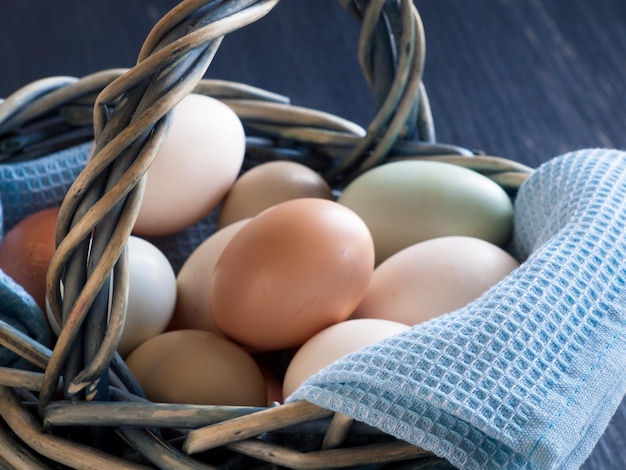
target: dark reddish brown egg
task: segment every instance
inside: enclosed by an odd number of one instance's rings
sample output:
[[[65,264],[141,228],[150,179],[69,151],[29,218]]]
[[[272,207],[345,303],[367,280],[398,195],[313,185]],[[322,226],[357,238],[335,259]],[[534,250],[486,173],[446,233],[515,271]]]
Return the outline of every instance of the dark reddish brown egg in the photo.
[[[46,275],[50,261],[55,251],[55,235],[56,225],[59,209],[55,207],[34,213],[26,217],[8,231],[0,243],[0,268],[17,283],[23,287],[35,300],[40,308],[45,312],[45,295]]]

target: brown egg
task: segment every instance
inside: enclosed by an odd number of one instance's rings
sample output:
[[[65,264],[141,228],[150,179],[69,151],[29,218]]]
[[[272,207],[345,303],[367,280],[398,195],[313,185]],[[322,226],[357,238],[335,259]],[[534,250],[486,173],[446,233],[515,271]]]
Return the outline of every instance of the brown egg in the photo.
[[[128,356],[126,363],[149,400],[157,402],[217,405],[250,406],[267,406],[267,395],[265,381],[262,373],[254,359],[240,347],[228,339],[210,332],[193,330],[180,330],[167,332],[152,338],[143,343]]]
[[[210,287],[211,306],[215,323],[222,333],[240,343],[260,351],[286,348],[299,345],[322,329],[347,318],[359,303],[369,284],[374,264],[374,250],[372,238],[363,221],[351,210],[335,202],[323,199],[303,198],[277,204],[251,219],[232,239],[222,253],[215,267]]]
[[[55,251],[55,232],[59,208],[51,208],[34,213],[26,217],[10,229],[0,243],[0,268],[16,282],[22,286],[35,300],[40,308],[45,312],[46,275],[50,261]]]
[[[274,161],[261,164],[249,170],[237,179],[224,200],[221,207],[217,223],[218,229],[239,220],[251,217],[276,204],[292,199],[309,197],[313,198],[334,199],[330,186],[317,172],[302,164],[291,161]]]

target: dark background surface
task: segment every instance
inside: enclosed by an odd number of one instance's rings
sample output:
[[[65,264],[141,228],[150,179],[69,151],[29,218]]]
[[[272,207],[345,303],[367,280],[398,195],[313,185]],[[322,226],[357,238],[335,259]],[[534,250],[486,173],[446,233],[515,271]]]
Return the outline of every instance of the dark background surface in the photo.
[[[566,151],[587,147],[626,148],[626,3],[622,0],[472,0],[415,0],[426,30],[427,57],[424,80],[429,94],[439,140],[535,165]],[[366,126],[374,112],[372,96],[361,73],[356,55],[359,24],[339,6],[338,0],[283,0],[267,17],[226,37],[206,76],[244,82],[289,96],[293,103],[331,112]],[[178,2],[171,0],[127,0],[91,1],[5,0],[0,7],[0,97],[31,81],[53,75],[81,76],[107,68],[132,66],[143,41],[154,23]]]
[[[425,78],[439,140],[522,162],[534,167],[561,153],[587,147],[626,148],[626,3],[622,0],[472,0],[415,0],[426,30],[427,56]],[[325,110],[366,126],[374,113],[373,98],[362,76],[357,59],[358,23],[343,11],[336,0],[283,0],[265,19],[227,36],[207,73],[207,77],[234,80],[254,85],[289,96],[294,104]],[[154,23],[178,2],[171,0],[119,0],[97,1],[4,0],[0,6],[0,98],[36,79],[56,75],[82,76],[102,69],[132,66],[143,41]],[[626,405],[622,406],[584,468],[589,469],[626,469]]]

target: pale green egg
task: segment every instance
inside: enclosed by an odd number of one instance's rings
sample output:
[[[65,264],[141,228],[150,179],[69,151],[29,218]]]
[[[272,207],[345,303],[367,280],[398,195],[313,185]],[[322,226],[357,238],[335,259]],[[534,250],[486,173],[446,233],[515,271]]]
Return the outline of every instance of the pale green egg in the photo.
[[[338,201],[358,214],[366,223],[374,240],[377,264],[402,249],[424,240],[446,236],[469,236],[479,238],[500,246],[505,245],[511,235],[513,220],[513,204],[506,192],[496,183],[487,177],[473,170],[452,164],[434,161],[405,160],[381,165],[364,173],[350,183],[339,197]]]

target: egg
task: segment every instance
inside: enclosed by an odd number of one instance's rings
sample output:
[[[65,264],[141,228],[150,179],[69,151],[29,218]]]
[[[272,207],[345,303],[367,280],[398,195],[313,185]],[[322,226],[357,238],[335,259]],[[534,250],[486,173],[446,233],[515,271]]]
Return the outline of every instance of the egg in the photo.
[[[482,239],[502,247],[508,240],[512,231],[513,217],[513,205],[505,191],[493,181],[478,172],[452,164],[436,161],[405,160],[384,164],[367,171],[348,184],[337,201],[352,209],[364,220],[373,236],[376,249],[376,263],[380,264],[386,258],[406,247],[428,239],[447,236],[469,236]]]
[[[150,242],[135,236],[130,236],[128,240],[128,262],[129,288],[127,298],[127,311],[122,333],[117,350],[122,357],[126,356],[135,348],[146,340],[163,332],[171,321],[176,301],[176,277],[171,265],[163,253]],[[50,305],[46,302],[45,309],[48,321],[54,333],[59,336],[62,326],[52,312]]]
[[[351,318],[380,318],[414,325],[460,308],[474,300],[495,285],[520,265],[509,253],[498,246],[477,238],[457,236],[432,239],[407,247],[388,258],[375,269],[368,291]]]
[[[169,329],[196,329],[210,331],[221,334],[214,321],[211,310],[209,287],[216,263],[224,248],[236,233],[247,223],[249,219],[244,219],[229,225],[215,232],[197,247],[185,261],[176,278],[177,292],[177,298],[176,305]]]
[[[139,237],[131,236],[128,240],[129,272],[129,283],[128,304],[126,318],[121,338],[118,347],[118,351],[122,357],[127,355],[135,348],[148,339],[162,333],[170,322],[176,303],[176,278],[173,268],[164,254],[153,244]]]
[[[288,365],[283,383],[283,397],[286,398],[290,395],[308,378],[330,364],[348,354],[364,347],[400,333],[408,329],[408,325],[392,321],[380,319],[359,319],[357,320],[350,320],[330,326],[316,334],[300,347]]]
[[[43,312],[46,308],[46,276],[49,265],[55,251],[55,232],[59,208],[55,207],[36,212],[26,217],[11,228],[0,242],[0,268],[18,284],[23,287],[26,292],[32,296]]]
[[[365,224],[353,211],[333,201],[314,198],[300,198],[277,204],[257,215],[238,231],[225,248],[216,264],[210,286],[211,307],[215,324],[225,335],[246,346],[261,351],[286,348],[299,345],[323,328],[346,319],[361,301],[373,273],[374,253],[373,241]]]
[[[266,406],[267,402],[266,387],[263,375],[253,358],[241,348],[228,339],[210,332],[194,330],[178,330],[163,333],[144,342],[127,357],[126,363],[149,400],[156,402],[193,404],[202,405]]]
[[[213,98],[197,94],[191,94],[184,98],[173,110],[173,118],[167,137],[146,176],[146,187],[138,216],[134,226],[134,234],[144,236],[158,236],[180,232],[208,215],[224,197],[238,176],[243,160],[245,149],[245,136],[242,124],[237,115],[225,104]]]
[[[289,161],[273,161],[258,165],[249,170],[238,178],[222,203],[217,223],[218,229],[239,220],[251,217],[278,203],[293,199],[307,197],[329,199],[334,199],[330,186],[318,173],[306,166],[297,162]]]

